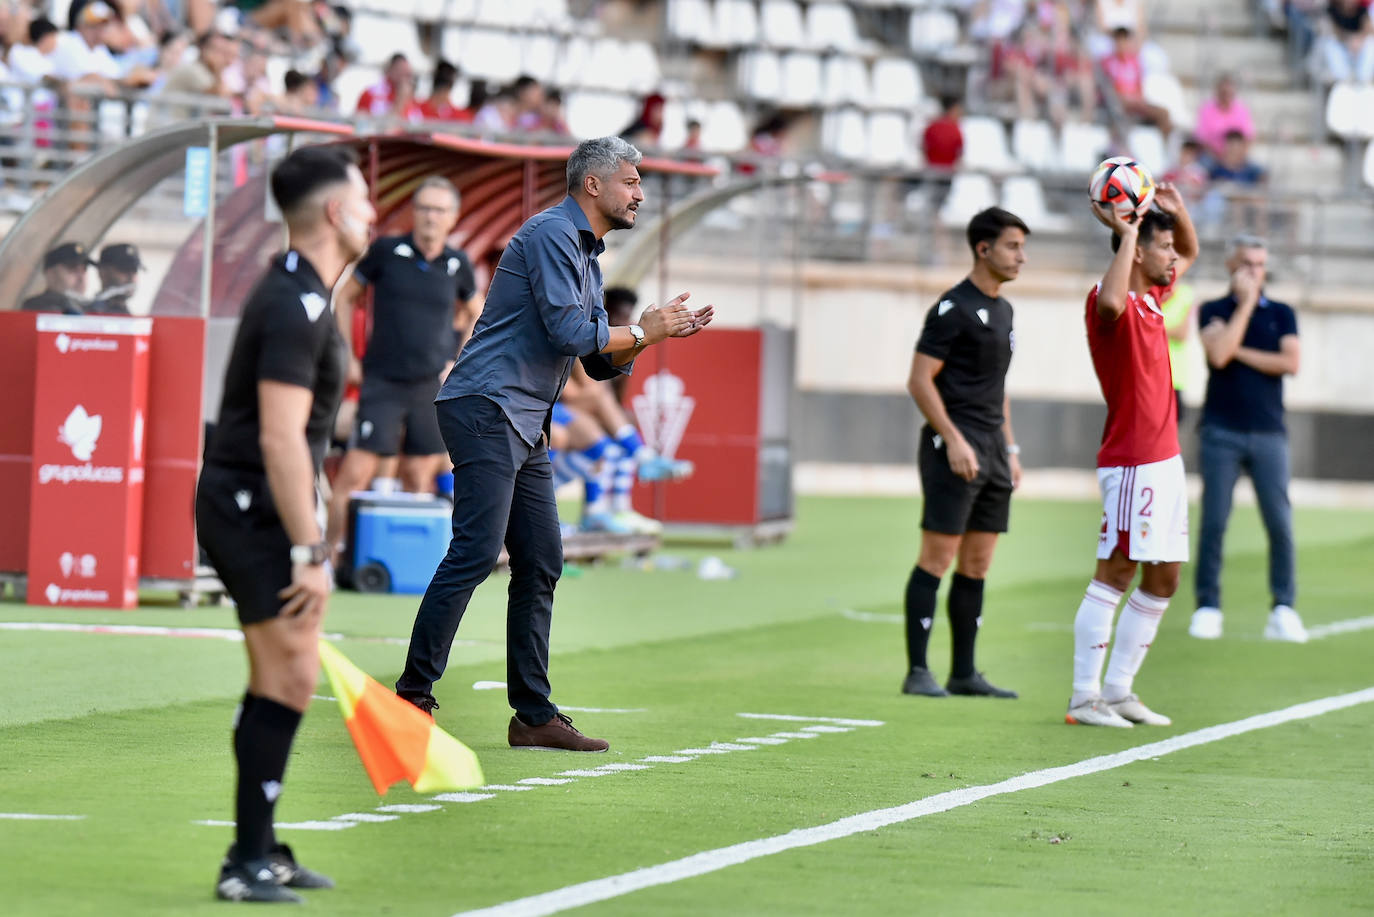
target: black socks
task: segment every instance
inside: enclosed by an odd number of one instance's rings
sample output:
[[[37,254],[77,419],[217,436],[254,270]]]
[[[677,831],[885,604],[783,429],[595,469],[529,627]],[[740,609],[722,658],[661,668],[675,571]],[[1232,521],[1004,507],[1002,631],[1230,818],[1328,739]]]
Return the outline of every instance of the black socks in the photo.
[[[265,857],[275,840],[272,826],[275,803],[280,794],[290,748],[301,719],[301,713],[272,700],[246,693],[233,737],[233,744],[238,772],[236,803],[236,850],[240,862]]]
[[[951,678],[967,678],[975,673],[974,652],[983,604],[984,580],[971,578],[955,572],[948,596],[947,610],[951,627],[952,657]]]
[[[928,668],[926,654],[936,607],[936,600],[940,579],[917,566],[912,571],[906,587],[905,598],[905,621],[907,648],[910,667]]]

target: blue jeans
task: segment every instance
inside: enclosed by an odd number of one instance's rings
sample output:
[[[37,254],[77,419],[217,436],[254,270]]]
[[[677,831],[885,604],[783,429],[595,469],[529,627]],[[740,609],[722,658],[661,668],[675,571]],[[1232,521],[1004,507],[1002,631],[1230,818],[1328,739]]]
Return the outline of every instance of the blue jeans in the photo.
[[[1288,495],[1290,464],[1287,436],[1284,432],[1247,433],[1204,424],[1200,431],[1200,461],[1203,483],[1201,530],[1195,574],[1196,607],[1221,607],[1220,581],[1223,541],[1232,505],[1234,487],[1243,469],[1253,482],[1269,544],[1269,582],[1273,604],[1294,606],[1296,579],[1291,507]]]

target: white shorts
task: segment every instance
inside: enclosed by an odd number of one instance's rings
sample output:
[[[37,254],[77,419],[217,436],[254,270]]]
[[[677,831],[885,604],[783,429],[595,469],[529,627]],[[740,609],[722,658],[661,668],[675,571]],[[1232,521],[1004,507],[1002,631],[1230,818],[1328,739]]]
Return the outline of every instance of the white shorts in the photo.
[[[1103,501],[1103,514],[1097,552],[1097,559],[1108,559],[1118,547],[1130,560],[1138,562],[1186,562],[1189,558],[1188,501],[1183,461],[1180,455],[1166,460],[1143,465],[1098,468],[1097,472]]]

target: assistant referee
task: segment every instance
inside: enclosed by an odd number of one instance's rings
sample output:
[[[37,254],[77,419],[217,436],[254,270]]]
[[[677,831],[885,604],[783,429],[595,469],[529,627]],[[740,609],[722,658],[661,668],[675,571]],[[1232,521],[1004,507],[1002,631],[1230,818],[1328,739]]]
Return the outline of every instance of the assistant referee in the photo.
[[[249,683],[236,719],[233,744],[237,766],[236,837],[223,862],[215,891],[221,899],[239,901],[301,901],[291,888],[332,888],[332,881],[297,864],[290,849],[275,840],[273,817],[293,739],[319,677],[318,642],[330,586],[315,487],[344,386],[347,356],[329,299],[342,273],[365,250],[375,216],[364,179],[349,151],[305,147],[289,155],[271,174],[271,189],[289,230],[289,250],[274,260],[243,308],[227,369],[217,428],[210,442],[197,489],[196,516],[199,540],[237,608],[249,661]]]
[[[909,670],[901,690],[907,694],[941,697],[951,694],[1016,698],[1017,693],[990,685],[974,665],[974,648],[981,621],[984,585],[999,533],[1007,532],[1011,493],[1019,484],[1021,472],[1004,383],[1014,347],[1013,309],[1000,294],[1002,285],[1015,279],[1026,260],[1025,243],[1030,230],[1018,216],[996,207],[977,213],[967,226],[967,239],[974,256],[974,268],[963,282],[944,293],[927,314],[910,370],[907,388],[927,422],[920,431],[919,466],[924,496],[920,556],[909,577],[904,598]],[[952,671],[943,689],[931,674],[926,656],[941,578],[957,557],[957,566],[947,600],[952,642]]]

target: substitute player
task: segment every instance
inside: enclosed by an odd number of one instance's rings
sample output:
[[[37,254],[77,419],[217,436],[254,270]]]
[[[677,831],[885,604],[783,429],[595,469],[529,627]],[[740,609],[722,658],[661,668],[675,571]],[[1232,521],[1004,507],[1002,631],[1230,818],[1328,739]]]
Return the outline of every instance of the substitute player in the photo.
[[[1014,349],[1013,308],[1000,294],[1002,285],[1015,280],[1026,260],[1025,245],[1029,229],[1019,217],[997,207],[977,213],[967,226],[967,239],[974,256],[974,268],[962,283],[943,294],[927,315],[910,370],[908,389],[927,422],[920,433],[919,464],[924,497],[920,554],[906,586],[905,611],[909,671],[902,688],[904,693],[940,697],[952,694],[1017,698],[1017,693],[990,685],[974,667],[974,648],[981,620],[985,581],[999,534],[1008,531],[1010,497],[1020,480],[1019,448],[1015,443],[1004,381]],[[952,667],[944,689],[929,672],[926,656],[941,578],[958,558],[947,606],[952,638]]]
[[[1188,559],[1187,494],[1177,432],[1177,410],[1171,379],[1169,340],[1161,304],[1198,255],[1198,239],[1177,188],[1164,183],[1155,194],[1156,206],[1137,223],[1128,223],[1111,207],[1093,205],[1096,217],[1115,232],[1111,243],[1115,256],[1102,281],[1088,294],[1085,314],[1090,352],[1109,411],[1096,464],[1104,508],[1098,546],[1096,571],[1076,615],[1073,691],[1065,721],[1072,724],[1130,727],[1134,724],[1169,725],[1170,719],[1147,708],[1132,691],[1132,685],[1178,583],[1180,563]],[[1111,642],[1113,614],[1142,564],[1142,580],[1127,602]],[[1103,688],[1099,680],[1110,640],[1112,651]]]
[[[364,252],[375,216],[364,180],[348,151],[307,147],[290,154],[271,174],[271,189],[289,229],[289,250],[274,260],[245,303],[227,369],[217,429],[208,448],[195,499],[199,539],[237,608],[249,661],[249,683],[236,719],[233,742],[237,766],[236,839],[225,857],[216,890],[219,898],[238,901],[301,901],[289,888],[328,888],[333,882],[296,864],[290,848],[276,842],[272,820],[293,739],[319,677],[318,642],[330,586],[326,545],[317,515],[316,483],[344,385],[347,357],[330,302],[331,291],[348,265]]]

